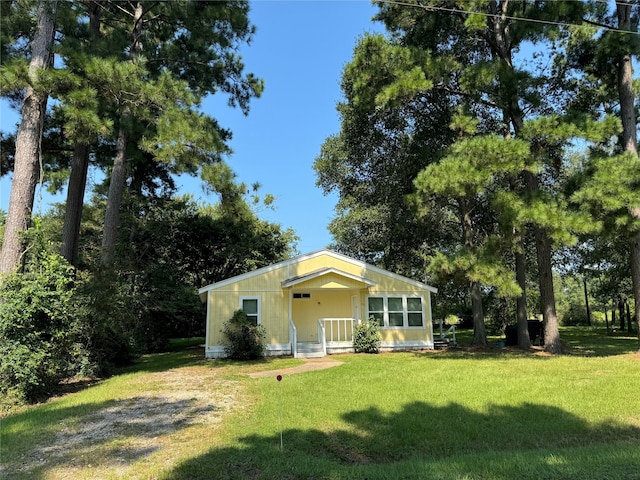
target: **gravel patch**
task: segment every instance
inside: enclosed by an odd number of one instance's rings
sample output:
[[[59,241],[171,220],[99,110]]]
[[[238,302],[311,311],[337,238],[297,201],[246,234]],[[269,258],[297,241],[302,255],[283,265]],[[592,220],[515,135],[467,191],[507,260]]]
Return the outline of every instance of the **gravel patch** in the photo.
[[[16,475],[22,478],[29,478],[29,473],[37,469],[47,471],[46,478],[83,478],[81,472],[87,467],[103,473],[91,478],[122,477],[131,464],[160,450],[171,443],[171,435],[192,425],[205,425],[213,427],[220,423],[226,414],[237,408],[241,389],[239,382],[221,379],[208,367],[188,367],[178,369],[144,375],[139,380],[150,386],[150,390],[131,398],[124,398],[110,402],[102,408],[85,416],[70,418],[60,425],[54,442],[36,445],[22,458],[0,467],[0,478],[11,478]]]

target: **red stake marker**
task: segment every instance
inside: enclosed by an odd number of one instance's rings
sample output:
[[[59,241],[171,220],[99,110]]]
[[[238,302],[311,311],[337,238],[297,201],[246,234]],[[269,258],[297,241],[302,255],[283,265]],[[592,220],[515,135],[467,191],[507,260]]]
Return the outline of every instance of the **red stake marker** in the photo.
[[[281,451],[283,448],[283,439],[282,418],[282,386],[281,388],[282,375],[278,374],[276,378],[280,386],[279,390],[280,404],[280,443]]]

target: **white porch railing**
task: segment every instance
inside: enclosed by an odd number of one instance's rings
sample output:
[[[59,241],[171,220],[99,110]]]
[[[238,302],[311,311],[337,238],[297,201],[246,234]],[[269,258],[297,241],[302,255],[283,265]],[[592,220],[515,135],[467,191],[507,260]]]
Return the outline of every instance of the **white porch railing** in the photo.
[[[294,358],[297,358],[297,335],[296,328],[292,320],[289,320],[289,337],[291,344],[291,348],[292,352],[291,352]]]
[[[452,339],[453,345],[456,345],[456,325],[451,325],[447,331],[445,333],[443,330],[443,323],[444,323],[442,319],[440,319],[439,322],[439,329],[440,339],[446,339],[449,334],[452,333]]]
[[[328,342],[353,342],[353,325],[359,321],[353,318],[322,318],[318,320],[325,326]]]
[[[353,336],[354,324],[361,322],[357,319],[351,318],[320,318],[318,321],[318,335],[319,341],[323,347],[323,350],[326,356],[327,350],[327,346],[353,347]]]

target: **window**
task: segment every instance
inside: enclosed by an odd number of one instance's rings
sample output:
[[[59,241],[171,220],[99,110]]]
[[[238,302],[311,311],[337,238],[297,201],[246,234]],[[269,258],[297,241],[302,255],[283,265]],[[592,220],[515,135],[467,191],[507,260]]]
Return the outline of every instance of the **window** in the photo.
[[[311,298],[311,294],[309,293],[293,293],[293,298],[296,299],[309,299]]]
[[[424,317],[422,297],[402,295],[404,296],[372,296],[368,297],[368,313],[367,318],[373,317],[377,321],[380,326],[390,328],[417,327],[424,327]]]
[[[384,326],[384,302],[382,297],[369,297],[368,302],[368,313],[367,318],[373,317],[377,322],[380,326]]]
[[[240,307],[243,312],[247,315],[248,319],[252,324],[257,325],[261,323],[260,318],[260,297],[240,297]]]

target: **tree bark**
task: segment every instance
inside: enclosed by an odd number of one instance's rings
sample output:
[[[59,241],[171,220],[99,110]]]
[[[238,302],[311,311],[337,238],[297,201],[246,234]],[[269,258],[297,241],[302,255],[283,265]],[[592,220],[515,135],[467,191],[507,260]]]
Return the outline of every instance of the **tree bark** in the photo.
[[[521,348],[531,348],[531,342],[528,329],[528,323],[526,303],[526,259],[524,251],[524,247],[522,239],[519,240],[521,251],[515,253],[515,263],[516,279],[522,291],[521,295],[517,297],[516,303],[517,309],[516,315],[517,317],[517,332],[518,346]]]
[[[588,325],[591,326],[592,324],[591,317],[591,313],[588,295],[587,280],[586,276],[587,275],[583,276],[583,284],[585,300],[585,304],[587,319]]]
[[[542,310],[545,330],[544,333],[544,350],[549,353],[558,354],[562,353],[555,303],[552,268],[551,263],[551,249],[549,237],[545,230],[535,226],[534,231],[536,240],[539,272],[539,284]]]
[[[110,265],[113,260],[117,242],[120,210],[126,182],[127,172],[127,155],[126,151],[127,143],[127,134],[124,128],[120,127],[117,143],[117,152],[112,170],[103,230],[103,236],[101,252],[101,263],[105,266]]]
[[[620,106],[620,114],[623,127],[622,140],[622,145],[625,151],[637,156],[637,130],[635,112],[635,100],[633,92],[633,75],[632,56],[630,51],[625,51],[618,60],[618,90]],[[630,259],[631,263],[632,285],[634,300],[634,319],[637,325],[640,325],[640,231],[633,236],[631,243],[631,252]],[[627,32],[631,31],[631,22],[632,2],[616,0],[618,23],[618,29]],[[635,206],[630,209],[630,214],[636,219],[640,219],[640,207]],[[638,332],[639,353],[640,351],[640,326]]]
[[[78,261],[79,240],[89,160],[89,145],[81,143],[75,143],[71,172],[68,185],[62,240],[61,255],[72,265],[76,268]],[[95,2],[90,2],[87,7],[93,43],[97,42],[100,37],[100,6]]]
[[[544,348],[546,352],[557,354],[562,353],[556,308],[553,280],[553,273],[551,259],[551,240],[546,230],[538,226],[534,226],[533,229],[536,245],[537,260],[538,268],[538,279],[540,294],[541,307],[545,329],[544,340]],[[537,192],[539,188],[537,176],[531,172],[525,170],[524,174],[526,180],[527,190],[532,193]]]
[[[57,4],[57,0],[40,0],[38,8],[38,23],[31,45],[32,56],[29,67],[29,82],[21,108],[21,121],[17,132],[14,170],[7,218],[0,260],[0,274],[10,273],[19,267],[24,250],[21,234],[29,227],[34,202],[35,190],[38,182],[40,169],[40,146],[48,97],[46,93],[37,87],[37,80],[40,71],[50,67],[52,63],[52,50]]]
[[[473,345],[486,346],[487,342],[482,302],[482,296],[479,282],[471,282],[470,291],[472,310],[474,329]]]
[[[62,240],[61,254],[72,266],[77,266],[78,258],[79,236],[85,191],[89,159],[89,145],[77,144],[75,145],[71,172],[68,184]]]
[[[633,321],[635,322],[638,333],[639,350],[638,351],[640,354],[640,233],[634,237],[631,247],[631,267],[634,302],[634,314]]]
[[[637,155],[636,120],[632,79],[633,75],[632,57],[630,52],[623,52],[618,60],[618,90],[620,105],[620,114],[623,128],[622,139],[622,145],[624,150]],[[629,32],[631,29],[631,2],[617,1],[618,29]]]
[[[117,151],[113,166],[108,194],[101,252],[101,262],[104,267],[111,264],[113,260],[118,236],[120,210],[126,184],[127,172],[127,149],[128,135],[126,131],[126,125],[130,115],[129,109],[125,107],[121,116],[121,123],[116,147]],[[143,7],[142,2],[137,2],[133,18],[133,27],[131,37],[131,61],[136,61],[142,49],[141,42]]]

